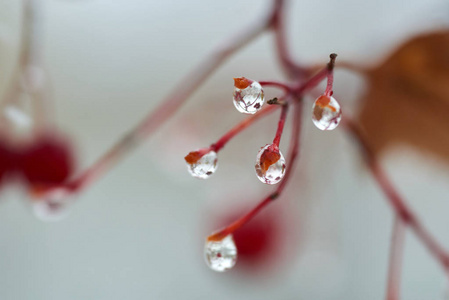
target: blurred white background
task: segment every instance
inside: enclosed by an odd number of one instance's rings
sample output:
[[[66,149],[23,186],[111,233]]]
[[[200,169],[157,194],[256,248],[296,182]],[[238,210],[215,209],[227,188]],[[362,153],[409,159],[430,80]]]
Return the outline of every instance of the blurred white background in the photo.
[[[232,77],[243,76],[260,80],[281,79],[270,35],[265,34],[231,59],[214,74],[163,129],[98,182],[79,196],[70,216],[59,223],[41,223],[29,211],[26,194],[17,186],[3,188],[0,198],[0,300],[107,299],[351,299],[378,300],[384,297],[392,214],[380,190],[364,168],[356,148],[341,130],[322,132],[313,127],[310,117],[310,100],[306,106],[301,161],[285,195],[270,208],[281,213],[287,238],[278,247],[286,250],[286,260],[268,274],[239,269],[223,274],[211,272],[203,261],[202,249],[205,236],[217,228],[217,217],[224,211],[254,204],[271,189],[261,185],[254,174],[253,165],[257,150],[273,138],[277,115],[271,116],[232,141],[220,155],[218,172],[206,182],[189,177],[182,159],[188,152],[211,143],[243,117],[236,112],[231,101]],[[216,44],[262,16],[270,8],[270,1],[43,0],[45,61],[53,81],[57,124],[76,141],[80,171],[92,163],[162,100],[188,71],[201,61]],[[412,34],[431,28],[448,27],[449,6],[446,0],[388,1],[324,0],[320,1],[291,1],[287,14],[288,31],[294,54],[300,61],[309,63],[326,62],[329,53],[336,52],[342,60],[364,61],[373,57],[380,58]],[[391,152],[382,161],[394,182],[433,233],[449,248],[448,220],[449,168],[427,155],[402,147]],[[441,269],[411,233],[407,235],[404,265],[403,300],[442,299],[445,286]],[[21,0],[0,0],[0,89],[2,93],[14,67],[19,39]],[[335,95],[346,111],[352,112],[364,85],[363,80],[340,70],[336,75]],[[287,131],[281,147],[287,148],[289,136]]]

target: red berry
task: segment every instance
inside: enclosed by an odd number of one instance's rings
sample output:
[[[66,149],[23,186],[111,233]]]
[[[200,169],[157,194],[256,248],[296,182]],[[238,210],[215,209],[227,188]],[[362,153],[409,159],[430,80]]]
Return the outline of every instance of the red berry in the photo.
[[[36,138],[32,144],[25,149],[21,156],[20,167],[24,177],[31,185],[38,185],[59,184],[66,180],[71,175],[74,170],[74,159],[72,147],[68,140],[58,135],[52,134],[46,134]]]

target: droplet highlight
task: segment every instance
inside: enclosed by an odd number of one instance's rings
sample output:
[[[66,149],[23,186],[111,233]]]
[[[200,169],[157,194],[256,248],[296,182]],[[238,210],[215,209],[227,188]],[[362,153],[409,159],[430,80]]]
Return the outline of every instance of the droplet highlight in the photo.
[[[321,130],[332,130],[336,128],[340,122],[342,113],[341,108],[338,102],[331,96],[322,95],[316,99],[313,106],[312,117],[313,122],[316,127]]]
[[[242,77],[240,78],[235,78],[235,87],[233,95],[233,102],[237,110],[242,113],[249,114],[254,114],[261,109],[264,103],[265,99],[263,89],[261,85],[257,81],[253,81]]]
[[[209,267],[213,270],[218,272],[222,272],[226,271],[230,269],[235,265],[237,258],[237,249],[234,241],[232,235],[228,235],[220,241],[206,241],[204,253],[206,262]]]
[[[271,185],[276,184],[281,181],[285,174],[286,168],[285,159],[280,151],[276,145],[268,144],[259,151],[256,159],[256,163],[255,168],[258,179],[262,182]]]

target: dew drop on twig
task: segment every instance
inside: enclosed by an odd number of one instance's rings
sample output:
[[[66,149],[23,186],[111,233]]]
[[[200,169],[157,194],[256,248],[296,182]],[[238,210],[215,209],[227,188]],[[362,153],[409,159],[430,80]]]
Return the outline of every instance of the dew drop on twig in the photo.
[[[263,89],[261,85],[257,82],[242,77],[242,78],[236,79],[236,84],[233,95],[233,102],[237,110],[242,113],[249,114],[254,114],[261,109],[265,101]],[[246,84],[237,84],[237,79],[241,82],[246,80]]]
[[[338,102],[331,96],[322,95],[316,99],[313,106],[312,117],[313,122],[316,127],[321,130],[331,130],[335,129],[338,125],[341,119],[341,108]]]
[[[199,151],[194,151],[189,153],[185,158],[187,165],[188,170],[190,174],[194,177],[198,178],[203,179],[209,178],[216,170],[218,166],[218,157],[216,151],[210,151],[202,156],[201,150],[197,150]]]
[[[204,253],[206,262],[209,267],[213,270],[219,272],[223,272],[230,269],[235,265],[237,258],[237,249],[234,241],[232,235],[228,235],[220,241],[206,241]]]
[[[281,181],[285,174],[286,168],[285,159],[280,150],[272,145],[268,144],[259,151],[257,157],[255,167],[256,173],[259,180],[264,183],[272,185],[277,183]]]
[[[70,198],[67,198],[67,192],[61,189],[62,190],[56,190],[52,192],[45,198],[32,200],[32,211],[35,217],[40,220],[46,222],[55,222],[60,221],[66,218],[70,213],[70,205],[71,203]]]

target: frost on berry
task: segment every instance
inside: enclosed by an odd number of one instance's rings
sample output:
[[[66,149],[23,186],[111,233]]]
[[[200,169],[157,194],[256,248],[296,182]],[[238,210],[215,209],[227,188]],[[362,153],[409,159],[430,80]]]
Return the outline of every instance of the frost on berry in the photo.
[[[244,77],[234,78],[234,85],[233,102],[237,110],[242,113],[249,114],[254,114],[261,109],[264,102],[264,94],[262,86],[258,82],[248,79]]]
[[[47,134],[37,137],[32,144],[22,152],[20,165],[23,176],[31,185],[43,185],[47,184],[51,185],[61,183],[67,179],[74,171],[74,157],[71,145],[67,140],[59,136],[52,134]]]
[[[255,168],[257,176],[262,183],[271,184],[276,184],[282,179],[285,174],[286,167],[284,158],[282,154],[276,145],[270,144],[262,148],[259,152],[257,156]]]
[[[230,269],[235,265],[237,258],[237,250],[232,234],[225,236],[222,240],[207,240],[205,246],[204,253],[206,262],[209,267],[213,270],[219,272],[223,272]]]
[[[331,130],[335,129],[338,125],[341,119],[341,109],[339,103],[332,96],[322,95],[316,99],[313,106],[313,110],[312,119],[315,126],[321,130]]]
[[[205,179],[209,177],[216,171],[218,164],[218,160],[217,153],[207,148],[203,148],[205,149],[201,149],[194,151],[190,152],[185,158],[185,159],[189,173],[194,177],[198,178]]]

